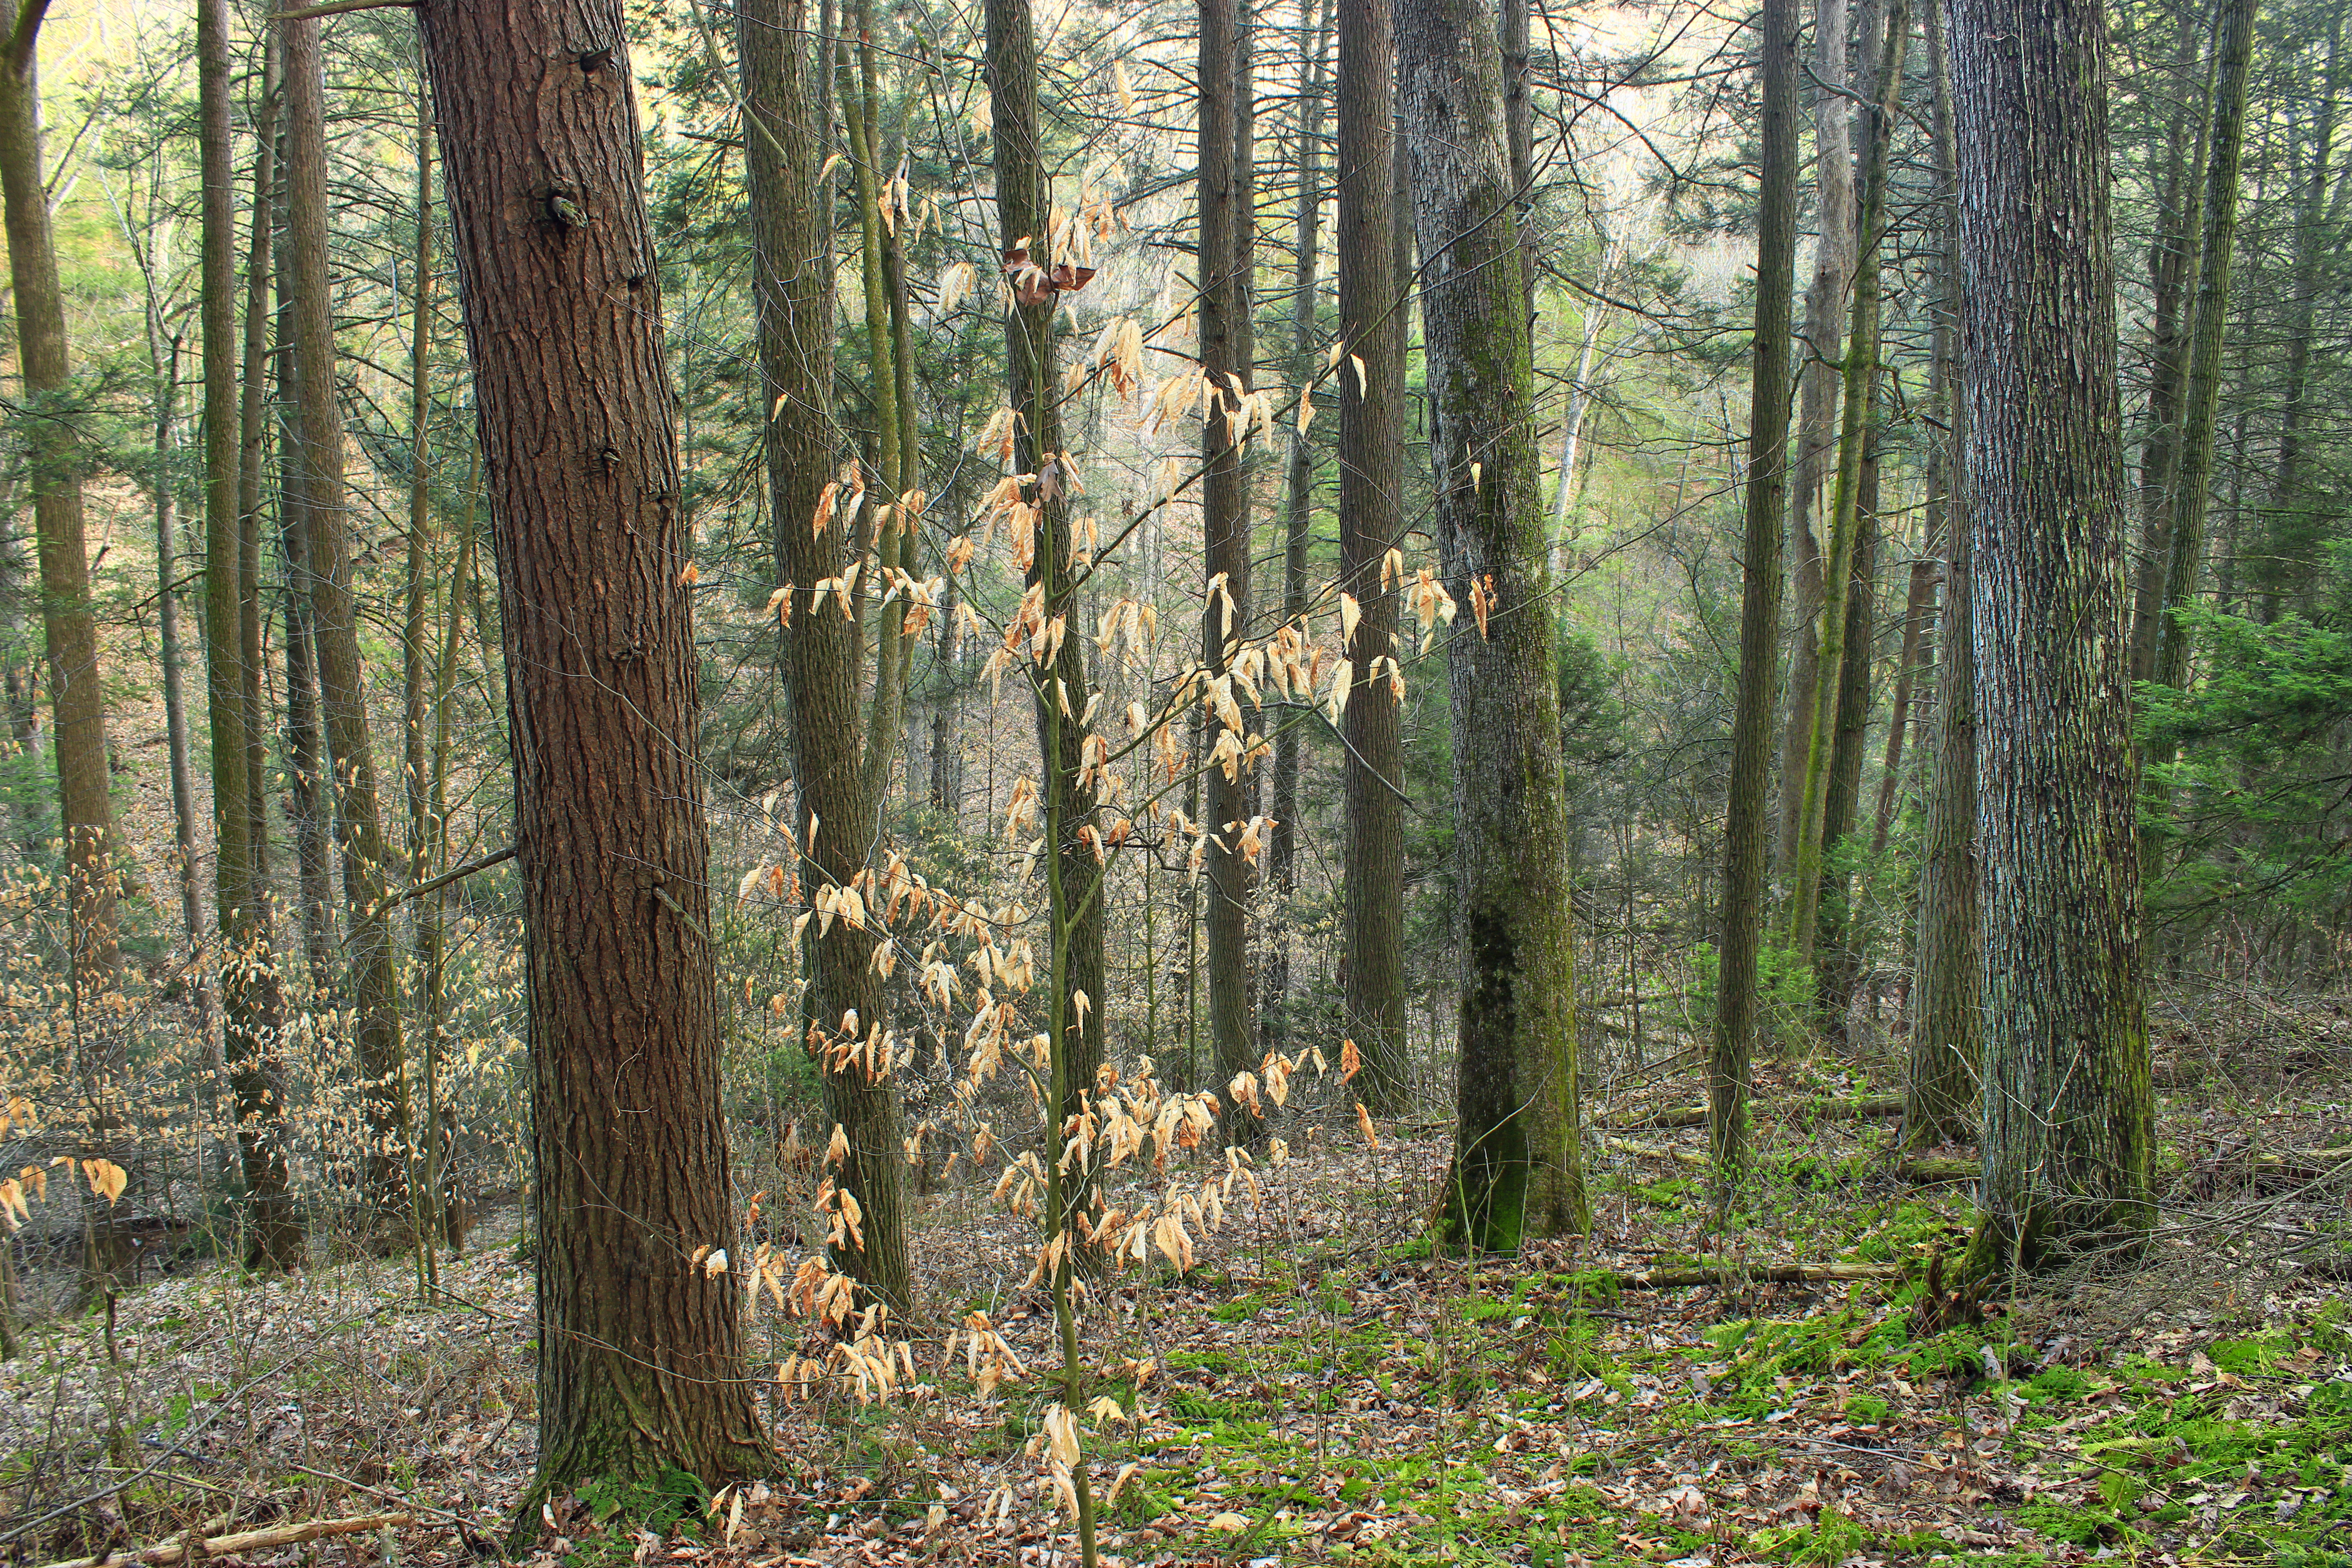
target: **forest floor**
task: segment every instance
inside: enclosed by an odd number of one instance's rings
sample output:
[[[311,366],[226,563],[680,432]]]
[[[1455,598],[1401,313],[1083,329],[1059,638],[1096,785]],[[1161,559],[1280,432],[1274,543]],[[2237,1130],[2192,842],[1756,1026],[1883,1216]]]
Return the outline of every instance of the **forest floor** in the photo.
[[[1367,1149],[1349,1120],[1286,1130],[1297,1151],[1255,1205],[1237,1196],[1190,1274],[1140,1268],[1101,1282],[1083,1330],[1088,1394],[1117,1402],[1083,1424],[1107,1562],[1139,1564],[1729,1563],[2055,1564],[2091,1560],[2352,1568],[2352,1270],[2345,1163],[2291,1157],[2352,1142],[2352,1027],[2336,1006],[2230,1000],[2226,1023],[2168,1014],[2159,1058],[2165,1207],[2155,1247],[2132,1268],[2042,1281],[1969,1314],[1930,1296],[1925,1262],[1962,1244],[1968,1187],[1914,1185],[1886,1154],[1886,1121],[1823,1112],[1885,1089],[1833,1057],[1777,1067],[1760,1089],[1761,1185],[1724,1246],[1708,1227],[1694,1127],[1610,1131],[1593,1160],[1594,1237],[1505,1262],[1431,1256],[1422,1223],[1447,1152],[1436,1131]],[[406,1510],[413,1525],[251,1554],[260,1562],[459,1563],[500,1542],[533,1462],[532,1280],[506,1212],[423,1306],[405,1262],[359,1260],[269,1281],[208,1266],[124,1294],[114,1313],[51,1316],[0,1374],[0,1552],[21,1563],[299,1519]],[[969,1191],[934,1202],[917,1242],[937,1328],[911,1337],[921,1388],[863,1405],[845,1393],[767,1408],[778,1426],[779,1473],[707,1506],[681,1498],[655,1529],[603,1521],[614,1499],[570,1498],[551,1510],[537,1568],[685,1561],[756,1568],[865,1563],[1076,1563],[1039,1453],[1056,1356],[1020,1223]],[[1028,1373],[982,1397],[944,1350],[948,1325],[977,1310],[1019,1352]],[[1702,1288],[1647,1289],[1623,1277],[1701,1257],[1738,1262],[1744,1271]],[[816,1346],[804,1321],[760,1312],[750,1333],[767,1362]],[[1773,1285],[1768,1264],[1832,1264],[1884,1278]],[[1621,1128],[1671,1100],[1612,1105]]]

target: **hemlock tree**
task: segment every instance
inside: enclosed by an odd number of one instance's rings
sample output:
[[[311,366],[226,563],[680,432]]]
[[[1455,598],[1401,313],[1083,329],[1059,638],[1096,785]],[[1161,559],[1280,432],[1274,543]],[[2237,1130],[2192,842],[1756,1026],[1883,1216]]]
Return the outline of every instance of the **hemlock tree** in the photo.
[[[1412,160],[1436,481],[1436,530],[1447,588],[1459,608],[1447,637],[1461,946],[1459,1117],[1444,1229],[1481,1250],[1514,1250],[1526,1237],[1582,1232],[1589,1221],[1577,1136],[1577,1051],[1567,822],[1560,755],[1557,662],[1526,300],[1507,143],[1499,55],[1490,16],[1473,0],[1409,0],[1398,9],[1399,98]]]
[[[434,0],[419,8],[433,88],[499,576],[523,902],[537,1184],[540,1460],[518,1532],[535,1536],[539,1499],[592,1477],[645,1484],[675,1468],[711,1481],[772,1464],[741,1364],[740,1295],[732,1276],[707,1268],[707,1249],[734,1243],[729,1152],[719,1103],[719,1047],[698,736],[700,706],[690,614],[690,544],[678,505],[677,443],[623,7],[614,0],[521,0],[497,7]]]
[[[1747,1163],[1747,1109],[1757,1026],[1759,960],[1767,896],[1766,853],[1770,830],[1769,793],[1781,594],[1781,516],[1786,499],[1791,344],[1790,299],[1793,285],[1799,152],[1795,120],[1796,36],[1794,0],[1766,0],[1759,13],[1761,152],[1749,438],[1744,514],[1740,639],[1728,793],[1716,1017],[1710,1062],[1709,1136],[1719,1203],[1727,1200]]]
[[[1970,1266],[2038,1268],[2105,1246],[2137,1244],[2154,1219],[2148,1175],[2154,1131],[2144,1005],[2126,639],[2126,509],[2119,416],[2110,229],[2105,22],[2098,0],[1954,0],[1947,18],[1957,125],[1968,512],[1972,533],[1983,993],[1982,1210]]]

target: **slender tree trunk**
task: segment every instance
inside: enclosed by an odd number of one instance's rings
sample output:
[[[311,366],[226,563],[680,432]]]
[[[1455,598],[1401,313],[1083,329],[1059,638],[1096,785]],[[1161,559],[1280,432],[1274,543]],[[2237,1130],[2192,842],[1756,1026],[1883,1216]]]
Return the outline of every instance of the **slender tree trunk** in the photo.
[[[267,394],[273,360],[269,339],[273,282],[273,226],[278,186],[276,159],[281,70],[275,29],[266,29],[260,93],[252,111],[256,131],[251,229],[238,398],[238,438],[236,574],[240,701],[247,761],[244,773],[252,917],[260,923],[261,940],[274,947],[275,895],[270,882],[268,812],[272,714],[264,697],[266,611],[262,588],[263,481],[268,461],[270,422]],[[274,950],[266,972],[272,1028],[282,1011],[282,980]]]
[[[176,487],[173,458],[177,444],[177,394],[182,339],[166,335],[152,297],[149,309],[151,363],[156,378],[153,448],[159,651],[165,702],[167,751],[173,807],[175,867],[183,921],[191,952],[191,989],[199,1038],[212,1038],[211,990],[203,916],[189,729],[184,691],[179,602]]]
[[[415,110],[416,220],[410,348],[410,482],[406,552],[406,590],[402,638],[404,707],[404,782],[406,810],[406,878],[411,888],[432,876],[437,849],[446,851],[446,833],[437,820],[430,727],[447,697],[436,682],[427,621],[434,527],[431,489],[431,332],[433,300],[433,165],[430,98],[420,53]],[[442,1041],[440,899],[427,894],[411,913],[417,992],[425,1026],[424,1051],[415,1078],[424,1105],[411,1148],[410,1197],[421,1267],[429,1284],[436,1277],[432,1247],[442,1239],[457,1240],[457,1233],[441,1224],[433,1202],[439,1147],[437,1086]],[[454,626],[458,606],[454,585],[444,595],[446,611]]]
[[[1798,452],[1790,498],[1789,538],[1792,637],[1780,770],[1780,808],[1775,871],[1792,902],[1804,814],[1805,776],[1813,714],[1817,709],[1825,591],[1821,545],[1813,523],[1839,421],[1841,337],[1856,258],[1854,175],[1849,132],[1847,0],[1815,0],[1815,57],[1811,74],[1813,89],[1817,232],[1813,275],[1807,292]]]
[[[299,364],[299,460],[305,475],[304,576],[297,585],[310,597],[322,724],[334,783],[336,837],[342,862],[350,1000],[355,1015],[355,1052],[367,1138],[362,1177],[369,1227],[379,1242],[388,1242],[407,1229],[410,1126],[387,893],[390,850],[383,831],[352,582],[341,417],[336,400],[332,303],[330,297],[323,73],[318,19],[283,21],[287,94],[288,209],[296,359]]]
[[[1768,892],[1766,852],[1770,833],[1769,792],[1782,588],[1781,529],[1786,499],[1791,346],[1790,325],[1799,161],[1795,98],[1797,28],[1795,0],[1765,0],[1759,16],[1761,132],[1756,305],[1742,561],[1741,626],[1725,837],[1726,854],[1717,972],[1717,1002],[1709,1063],[1709,1128],[1718,1205],[1727,1208],[1748,1162],[1748,1106],[1758,1028],[1758,971]]]
[[[243,447],[258,440],[261,368],[258,353],[248,353],[241,419],[238,379],[228,0],[200,0],[198,17],[202,196],[201,323],[205,387],[206,680],[215,841],[215,879],[223,1020],[222,1053],[232,1102],[247,1215],[246,1267],[276,1270],[299,1261],[303,1236],[290,1195],[283,1123],[283,1074],[278,1058],[279,1000],[266,888],[258,872],[247,775],[253,758],[245,626],[252,606],[244,564]],[[265,68],[257,171],[256,270],[267,273],[275,50]],[[249,300],[248,342],[267,321],[265,284]]]
[[[1971,1261],[1979,1269],[2040,1266],[2142,1239],[2154,1216],[2149,1185],[2153,1121],[2142,985],[2134,781],[2126,648],[2128,519],[2119,426],[2110,226],[2105,22],[2096,0],[1955,0],[1947,26],[1958,123],[1968,512],[1973,531],[1972,594],[1977,668],[1985,1072],[1979,1226]]]
[[[1879,247],[1883,234],[1887,162],[1902,86],[1901,61],[1908,26],[1906,0],[1893,0],[1887,8],[1880,97],[1872,109],[1851,329],[1844,354],[1842,426],[1829,553],[1824,567],[1824,599],[1816,695],[1805,759],[1790,933],[1792,954],[1808,970],[1813,969],[1826,847],[1827,797],[1845,679],[1843,661],[1853,629],[1848,620],[1852,584],[1856,575],[1863,525],[1861,494],[1877,370],[1880,292]]]
[[[2151,678],[2155,663],[2167,567],[2174,478],[2180,454],[2188,346],[2194,322],[2194,300],[2186,294],[2200,270],[2204,165],[2212,126],[2211,85],[2217,57],[2205,56],[2201,40],[2208,7],[2197,4],[2179,8],[2178,51],[2198,88],[2177,103],[2168,129],[2166,174],[2160,188],[2158,233],[2149,256],[2151,309],[2147,426],[2140,463],[2140,530],[2131,648],[2131,671],[2136,681]]]
[[[492,509],[514,759],[516,845],[524,896],[538,1206],[539,1460],[517,1532],[536,1536],[541,1500],[594,1477],[649,1486],[672,1468],[714,1482],[773,1464],[741,1368],[740,1290],[698,1250],[734,1243],[733,1192],[720,1103],[719,1044],[698,736],[699,710],[675,429],[625,18],[617,0],[522,0],[499,8],[431,0],[420,6]]]
[[[1933,444],[1937,438],[1931,435],[1928,517],[1921,548],[1910,563],[1905,610],[1888,727],[1874,816],[1871,855],[1874,861],[1883,856],[1889,842],[1901,784],[1906,739],[1913,719],[1915,685],[1935,612],[1937,552],[1943,545],[1938,534],[1944,502],[1937,491],[1942,481],[1941,456]],[[1931,378],[1940,378],[1940,368],[1931,367]]]
[[[1383,1115],[1401,1105],[1407,1085],[1403,905],[1403,764],[1401,707],[1381,661],[1395,657],[1399,592],[1383,562],[1403,537],[1406,306],[1395,260],[1396,235],[1411,216],[1401,205],[1392,105],[1393,0],[1338,0],[1336,253],[1343,353],[1339,373],[1340,591],[1356,597],[1361,616],[1345,652],[1354,685],[1343,712],[1344,884],[1341,940],[1343,1031],[1358,1042],[1365,1068],[1357,1093]]]
[[[2246,103],[2257,0],[2225,0],[2221,17],[2211,151],[2204,194],[2194,333],[2189,345],[2180,456],[2173,485],[2165,587],[2156,635],[2157,651],[2150,679],[2179,690],[2188,683],[2194,630],[2176,615],[2193,601],[2203,569],[2208,494],[2211,481],[2236,226]]]
[[[2295,217],[2294,256],[2289,289],[2286,364],[2280,415],[2280,432],[2269,501],[2270,521],[2258,582],[2258,614],[2265,623],[2275,621],[2289,603],[2306,594],[2323,537],[2323,514],[2304,496],[2305,426],[2309,411],[2311,345],[2329,226],[2326,221],[2336,118],[2337,66],[2343,20],[2340,9],[2328,12],[2326,58],[2313,113],[2304,187]]]
[[[806,13],[789,0],[751,0],[737,9],[764,405],[771,409],[766,450],[779,581],[796,585],[787,608],[794,772],[808,858],[799,872],[810,901],[827,886],[847,886],[863,873],[879,826],[879,800],[860,767],[859,655],[855,623],[828,603],[818,607],[812,584],[842,575],[854,548],[844,511],[824,511],[835,447],[831,426],[835,301],[831,270],[821,260],[831,216],[817,178],[822,130],[811,118],[810,92],[824,66],[803,57],[795,47]],[[864,1210],[864,1237],[835,1249],[835,1265],[903,1312],[912,1305],[912,1279],[907,1247],[902,1143],[897,1090],[889,1077],[865,1058],[824,1062],[825,1104],[850,1147],[835,1180]],[[837,919],[813,928],[810,1016],[824,1037],[856,1044],[886,1026],[886,993],[874,963],[876,931]],[[895,391],[885,359],[877,373]]]
[[[1319,153],[1323,134],[1325,82],[1334,0],[1322,0],[1313,12],[1302,3],[1298,38],[1301,77],[1297,100],[1292,332],[1288,382],[1308,399],[1317,367],[1314,350],[1320,258],[1322,192]],[[1267,939],[1263,1018],[1269,1047],[1282,1049],[1295,1035],[1289,1015],[1290,945],[1289,901],[1295,897],[1301,724],[1284,721],[1276,735],[1266,877],[1273,905]],[[1307,566],[1315,500],[1315,452],[1303,429],[1292,433],[1284,488],[1283,621],[1295,628],[1301,625],[1307,605]]]
[[[1436,527],[1448,589],[1460,610],[1447,635],[1462,973],[1458,1130],[1444,1224],[1449,1235],[1482,1249],[1513,1251],[1526,1237],[1581,1233],[1589,1224],[1578,1138],[1577,1045],[1567,825],[1559,738],[1558,656],[1548,567],[1529,337],[1495,36],[1474,0],[1411,0],[1399,10],[1398,57],[1403,123],[1411,139],[1417,227],[1428,280],[1422,294],[1437,481]]]
[[[40,142],[37,43],[46,5],[35,0],[22,8],[0,54],[0,174],[24,400],[38,412],[25,423],[26,465],[31,479],[55,756],[68,867],[71,967],[76,1006],[111,989],[118,968],[117,879],[110,863],[115,843],[105,713],[85,540],[82,462],[74,414],[72,366]],[[82,1056],[108,1078],[121,1064],[121,1032],[107,1028],[84,1042]]]
[[[1238,0],[1201,0],[1199,26],[1198,217],[1199,344],[1211,391],[1202,436],[1204,468],[1202,521],[1207,584],[1202,623],[1202,661],[1212,681],[1223,679],[1248,630],[1250,616],[1250,499],[1240,444],[1251,419],[1244,322],[1249,307],[1239,238],[1244,221],[1236,186],[1234,94]],[[1238,849],[1242,825],[1248,813],[1246,707],[1221,704],[1212,721],[1217,733],[1206,778],[1203,827],[1212,837],[1205,857],[1209,1033],[1222,1085],[1256,1067],[1245,924],[1253,872]],[[1248,1142],[1261,1131],[1236,1096],[1227,1095],[1226,1134],[1232,1142]]]
[[[1068,1096],[1057,1109],[1063,1121],[1078,1112],[1077,1094],[1091,1089],[1104,1059],[1105,926],[1102,873],[1087,836],[1100,830],[1092,793],[1078,786],[1087,736],[1084,637],[1067,636],[1034,705],[1049,814],[1060,824],[1060,873],[1071,916],[1059,1008]],[[1032,305],[1015,304],[1004,316],[1011,406],[1023,417],[1015,440],[1015,471],[1042,476],[1026,496],[1043,513],[1028,585],[1041,590],[1045,616],[1076,616],[1070,530],[1053,328],[1057,296]],[[1037,106],[1038,64],[1029,0],[987,0],[987,78],[992,110],[992,150],[1002,244],[1008,251],[1025,237],[1042,246],[1052,208]],[[1082,1176],[1065,1185],[1063,1199],[1074,1212],[1095,1205],[1092,1185]],[[1071,722],[1060,722],[1046,710],[1066,694]],[[1082,991],[1089,1005],[1074,1005]]]

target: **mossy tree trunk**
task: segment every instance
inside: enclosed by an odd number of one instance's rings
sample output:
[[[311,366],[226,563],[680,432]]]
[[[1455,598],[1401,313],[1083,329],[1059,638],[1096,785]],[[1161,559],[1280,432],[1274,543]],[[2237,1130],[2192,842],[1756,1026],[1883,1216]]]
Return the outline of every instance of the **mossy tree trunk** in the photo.
[[[2119,423],[2110,221],[2105,21],[2097,0],[1956,0],[1947,19],[1958,134],[1968,512],[1972,529],[1984,1035],[1981,1215],[1971,1261],[1977,1268],[2036,1267],[2143,1239],[2154,1217],[2149,1184],[2153,1123],[2144,1003],[2126,632],[2127,518]]]
[[[1495,29],[1474,0],[1409,0],[1397,13],[1402,119],[1412,145],[1436,480],[1436,530],[1448,589],[1460,609],[1446,637],[1454,751],[1460,963],[1458,1123],[1444,1228],[1452,1237],[1485,1250],[1515,1250],[1526,1237],[1581,1232],[1589,1223],[1578,1139],[1577,1037],[1555,639],[1528,323]]]

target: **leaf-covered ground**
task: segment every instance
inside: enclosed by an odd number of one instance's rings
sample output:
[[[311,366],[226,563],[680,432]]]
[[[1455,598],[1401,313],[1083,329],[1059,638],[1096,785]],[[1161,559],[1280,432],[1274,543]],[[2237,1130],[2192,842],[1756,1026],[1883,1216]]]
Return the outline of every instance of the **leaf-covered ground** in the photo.
[[[1087,1318],[1086,1443],[1108,1558],[1127,1563],[2059,1563],[2097,1559],[2352,1567],[2352,1309],[2343,1298],[2345,1168],[2271,1157],[2350,1142],[2340,1091],[2272,1068],[2189,1074],[2191,1039],[2177,1033],[2168,1063],[2165,1232],[2137,1268],[2053,1282],[1958,1315],[1929,1295],[1925,1262],[1962,1236],[1966,1187],[1916,1188],[1885,1154],[1883,1122],[1830,1113],[1869,1088],[1828,1070],[1790,1068],[1764,1089],[1763,1182],[1721,1240],[1701,1202],[1696,1129],[1622,1130],[1595,1158],[1595,1237],[1504,1263],[1431,1256],[1420,1231],[1445,1152],[1435,1135],[1367,1150],[1335,1107],[1327,1131],[1288,1128],[1297,1152],[1254,1207],[1238,1198],[1190,1276],[1137,1270],[1098,1282]],[[419,1517],[395,1544],[408,1563],[467,1562],[499,1540],[532,1462],[530,1279],[508,1213],[423,1308],[404,1264],[362,1261],[268,1282],[207,1268],[124,1296],[109,1335],[102,1313],[51,1319],[0,1376],[0,1529],[13,1562],[42,1562],[185,1531],[404,1506]],[[922,1385],[867,1405],[839,1390],[792,1405],[771,1393],[778,1473],[719,1501],[580,1496],[551,1510],[543,1563],[705,1560],[764,1568],[843,1563],[1075,1562],[1075,1543],[1041,1466],[1042,1415],[1053,1401],[1050,1307],[1027,1273],[1022,1225],[969,1189],[934,1202],[920,1242],[935,1330],[912,1334]],[[1887,1267],[1900,1276],[1828,1284],[1621,1289],[1619,1275],[1697,1257]],[[981,1397],[944,1336],[977,1311],[1018,1351],[1028,1374]],[[808,1324],[758,1310],[750,1332],[765,1366],[815,1346]],[[385,1549],[372,1534],[279,1553],[362,1561]],[[1624,1123],[1666,1101],[1612,1108]]]

